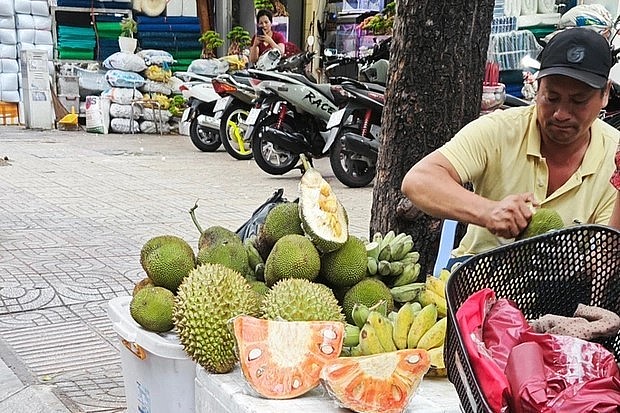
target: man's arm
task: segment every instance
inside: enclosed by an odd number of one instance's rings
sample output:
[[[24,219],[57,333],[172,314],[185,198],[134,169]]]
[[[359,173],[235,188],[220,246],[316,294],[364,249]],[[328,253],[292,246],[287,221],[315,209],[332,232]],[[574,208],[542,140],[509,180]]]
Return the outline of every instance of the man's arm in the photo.
[[[610,226],[620,230],[620,191],[618,191],[618,192],[614,206],[614,208],[609,223]]]
[[[532,193],[526,193],[511,195],[499,201],[489,200],[465,189],[455,168],[445,156],[438,151],[434,151],[419,162],[410,169],[403,180],[401,190],[419,209],[432,216],[451,219],[484,227],[497,236],[508,238],[514,238],[527,226],[532,215],[530,204],[536,204]]]

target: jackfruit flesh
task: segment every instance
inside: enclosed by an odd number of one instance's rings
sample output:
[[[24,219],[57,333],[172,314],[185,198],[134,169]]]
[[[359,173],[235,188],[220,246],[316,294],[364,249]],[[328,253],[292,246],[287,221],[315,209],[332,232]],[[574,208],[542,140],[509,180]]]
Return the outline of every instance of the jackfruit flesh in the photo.
[[[299,207],[302,226],[306,234],[315,244],[321,252],[333,251],[341,247],[348,238],[348,218],[344,208],[337,198],[329,184],[323,179],[319,172],[311,168],[304,173],[299,185],[300,193]]]

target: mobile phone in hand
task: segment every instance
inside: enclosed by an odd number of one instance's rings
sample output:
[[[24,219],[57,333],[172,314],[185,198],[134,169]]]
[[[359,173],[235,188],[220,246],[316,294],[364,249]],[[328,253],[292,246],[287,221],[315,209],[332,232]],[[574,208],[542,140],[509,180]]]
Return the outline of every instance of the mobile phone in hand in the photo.
[[[261,36],[264,35],[264,31],[262,27],[259,27],[257,30],[257,36]]]

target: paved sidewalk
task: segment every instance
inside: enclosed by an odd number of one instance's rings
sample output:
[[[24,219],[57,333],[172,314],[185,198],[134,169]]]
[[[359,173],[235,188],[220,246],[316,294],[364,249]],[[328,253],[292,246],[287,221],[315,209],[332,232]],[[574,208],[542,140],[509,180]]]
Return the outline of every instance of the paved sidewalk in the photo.
[[[120,342],[107,317],[106,306],[110,298],[130,294],[134,283],[144,277],[139,262],[139,252],[146,239],[166,233],[182,236],[195,247],[199,235],[187,212],[199,198],[197,216],[204,228],[216,224],[235,230],[279,187],[288,199],[296,198],[300,174],[297,170],[279,177],[267,175],[251,161],[236,161],[221,149],[215,153],[203,153],[195,149],[187,137],[171,135],[101,135],[82,132],[35,131],[15,126],[0,126],[0,413],[47,412],[123,412],[126,406],[118,351]],[[348,211],[351,233],[367,237],[373,187],[353,189],[342,186],[333,175],[326,158],[315,162],[317,168],[330,183]]]

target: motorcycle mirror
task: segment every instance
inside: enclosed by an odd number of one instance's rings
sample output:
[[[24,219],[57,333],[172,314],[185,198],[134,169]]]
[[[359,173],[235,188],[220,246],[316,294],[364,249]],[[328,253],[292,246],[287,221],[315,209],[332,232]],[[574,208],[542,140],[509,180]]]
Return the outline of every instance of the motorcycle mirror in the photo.
[[[314,36],[310,35],[309,37],[308,35],[306,42],[308,46],[312,47],[314,44],[315,40]]]

